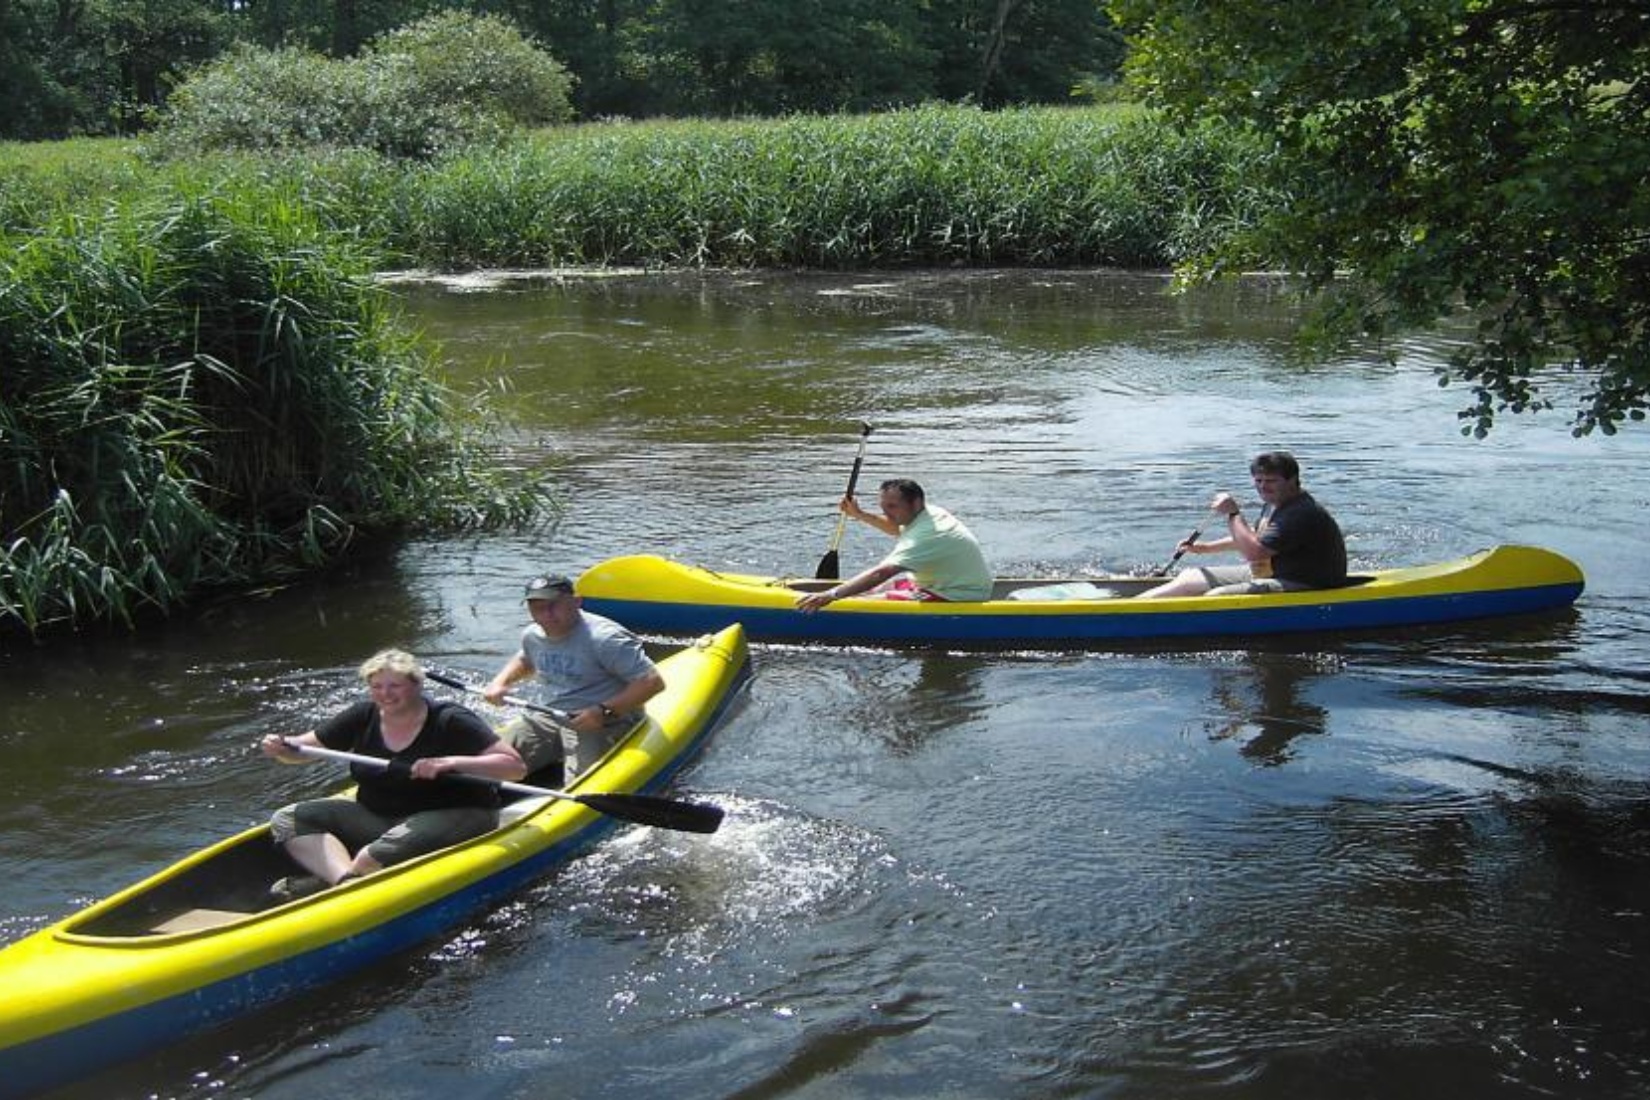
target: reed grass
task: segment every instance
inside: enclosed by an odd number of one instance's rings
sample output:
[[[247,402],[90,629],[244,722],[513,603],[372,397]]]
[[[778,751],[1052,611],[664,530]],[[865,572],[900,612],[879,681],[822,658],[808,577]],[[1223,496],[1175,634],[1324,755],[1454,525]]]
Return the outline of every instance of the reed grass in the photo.
[[[100,622],[133,623],[145,610],[169,611],[204,589],[258,583],[335,561],[354,541],[408,528],[471,528],[531,522],[551,507],[540,481],[509,481],[492,466],[479,423],[438,385],[429,361],[375,282],[373,256],[291,203],[247,202],[209,194],[93,218],[77,217],[7,241],[0,263],[0,581],[0,630],[33,632]]]
[[[938,265],[1096,265],[1154,269],[1173,267],[1247,225],[1279,198],[1257,185],[1265,150],[1240,135],[1211,126],[1185,132],[1138,108],[1127,104],[988,112],[962,107],[928,107],[868,116],[803,116],[774,120],[599,123],[542,130],[516,140],[415,165],[337,149],[261,156],[221,154],[184,164],[141,165],[133,152],[86,145],[83,167],[32,167],[25,173],[0,145],[0,227],[24,228],[57,213],[212,186],[299,204],[327,225],[374,245],[399,264],[444,267],[598,265],[869,268]]]
[[[1102,265],[1141,268],[1171,267],[1252,219],[1267,196],[1250,184],[1261,150],[1226,130],[1177,131],[1135,108],[1037,109],[992,113],[957,107],[934,107],[854,118],[803,117],[774,121],[596,125],[543,133],[504,149],[462,154],[402,178],[409,192],[379,224],[396,251],[447,266],[598,264],[854,267],[950,265]]]

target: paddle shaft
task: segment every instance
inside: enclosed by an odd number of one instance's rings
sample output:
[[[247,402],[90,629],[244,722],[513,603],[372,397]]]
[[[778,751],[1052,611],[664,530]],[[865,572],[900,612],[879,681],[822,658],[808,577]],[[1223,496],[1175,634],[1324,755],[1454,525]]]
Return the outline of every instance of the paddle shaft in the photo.
[[[816,579],[840,579],[839,548],[846,529],[847,514],[839,512],[839,517],[828,546],[828,550],[822,558],[816,571]],[[868,439],[873,429],[869,422],[862,422],[859,445],[851,471],[844,497],[853,496],[862,467]]]
[[[720,807],[637,794],[615,793],[578,794],[561,790],[490,778],[460,771],[447,771],[440,778],[490,786],[502,791],[576,802],[603,814],[640,824],[684,831],[707,833],[715,832],[725,814]],[[281,742],[288,748],[303,755],[336,760],[389,770],[400,766],[401,762],[369,755],[298,743],[283,737]]]
[[[1209,515],[1181,542],[1185,544],[1183,548],[1177,549],[1167,564],[1157,571],[1158,575],[1166,574],[1185,554],[1191,543],[1195,542],[1202,534],[1210,519],[1218,513],[1211,509]]]
[[[569,712],[535,703],[517,696],[507,694],[502,697],[503,701],[514,706],[544,714],[563,724],[569,724],[574,716]],[[425,670],[426,679],[450,688],[477,695],[485,695],[484,691],[480,688],[451,677],[431,671]]]

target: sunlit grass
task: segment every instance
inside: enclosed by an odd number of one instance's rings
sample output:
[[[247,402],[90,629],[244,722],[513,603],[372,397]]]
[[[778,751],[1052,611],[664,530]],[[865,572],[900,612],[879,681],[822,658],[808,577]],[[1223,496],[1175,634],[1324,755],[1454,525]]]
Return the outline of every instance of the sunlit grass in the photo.
[[[0,585],[0,629],[37,633],[60,626],[133,621],[145,610],[168,611],[204,588],[252,584],[334,561],[355,542],[403,529],[470,528],[529,522],[549,511],[542,484],[530,478],[511,482],[490,467],[477,423],[439,386],[425,353],[394,315],[392,301],[374,282],[372,256],[293,205],[212,196],[135,207],[101,218],[78,217],[8,241],[0,265]]]
[[[1220,130],[1179,133],[1135,108],[1042,109],[989,113],[960,108],[930,108],[863,117],[805,117],[774,121],[594,125],[550,131],[510,147],[456,157],[422,171],[385,231],[400,251],[446,265],[599,264],[850,267],[934,265],[1106,265],[1155,269],[1173,265],[1255,214],[1249,204],[1263,198],[1241,185],[1257,151]]]
[[[868,116],[803,116],[778,120],[597,123],[557,128],[425,164],[404,164],[366,154],[329,151],[275,156],[221,155],[182,165],[145,167],[128,144],[58,143],[68,148],[0,146],[0,225],[24,229],[59,212],[209,186],[300,203],[323,222],[382,249],[388,263],[447,267],[606,264],[849,267],[940,265],[1104,265],[1137,268],[1169,268],[1251,220],[1270,197],[1250,185],[1263,152],[1230,132],[1213,128],[1184,132],[1131,104],[990,112],[958,107],[931,107]]]

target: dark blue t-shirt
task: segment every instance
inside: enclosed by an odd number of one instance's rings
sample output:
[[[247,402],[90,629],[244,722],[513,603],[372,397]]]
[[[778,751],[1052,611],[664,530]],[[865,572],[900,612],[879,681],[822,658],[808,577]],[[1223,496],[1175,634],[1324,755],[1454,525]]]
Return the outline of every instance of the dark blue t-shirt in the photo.
[[[1272,513],[1260,538],[1261,543],[1273,551],[1271,565],[1273,578],[1317,588],[1343,587],[1347,577],[1347,556],[1342,532],[1333,517],[1306,492],[1302,492],[1282,505]]]

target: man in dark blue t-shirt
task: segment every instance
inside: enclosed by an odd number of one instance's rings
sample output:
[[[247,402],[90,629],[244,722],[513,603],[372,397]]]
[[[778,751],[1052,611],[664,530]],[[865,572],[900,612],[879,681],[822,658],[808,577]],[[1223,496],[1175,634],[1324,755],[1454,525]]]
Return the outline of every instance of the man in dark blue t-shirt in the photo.
[[[1335,519],[1301,488],[1299,465],[1289,452],[1277,451],[1257,455],[1250,467],[1254,485],[1264,507],[1253,528],[1243,516],[1241,506],[1228,492],[1217,493],[1209,507],[1226,518],[1228,537],[1207,542],[1186,539],[1177,548],[1180,553],[1202,554],[1236,550],[1248,564],[1240,566],[1188,568],[1169,581],[1143,593],[1139,598],[1256,593],[1339,587],[1347,581],[1347,557],[1343,536]]]

